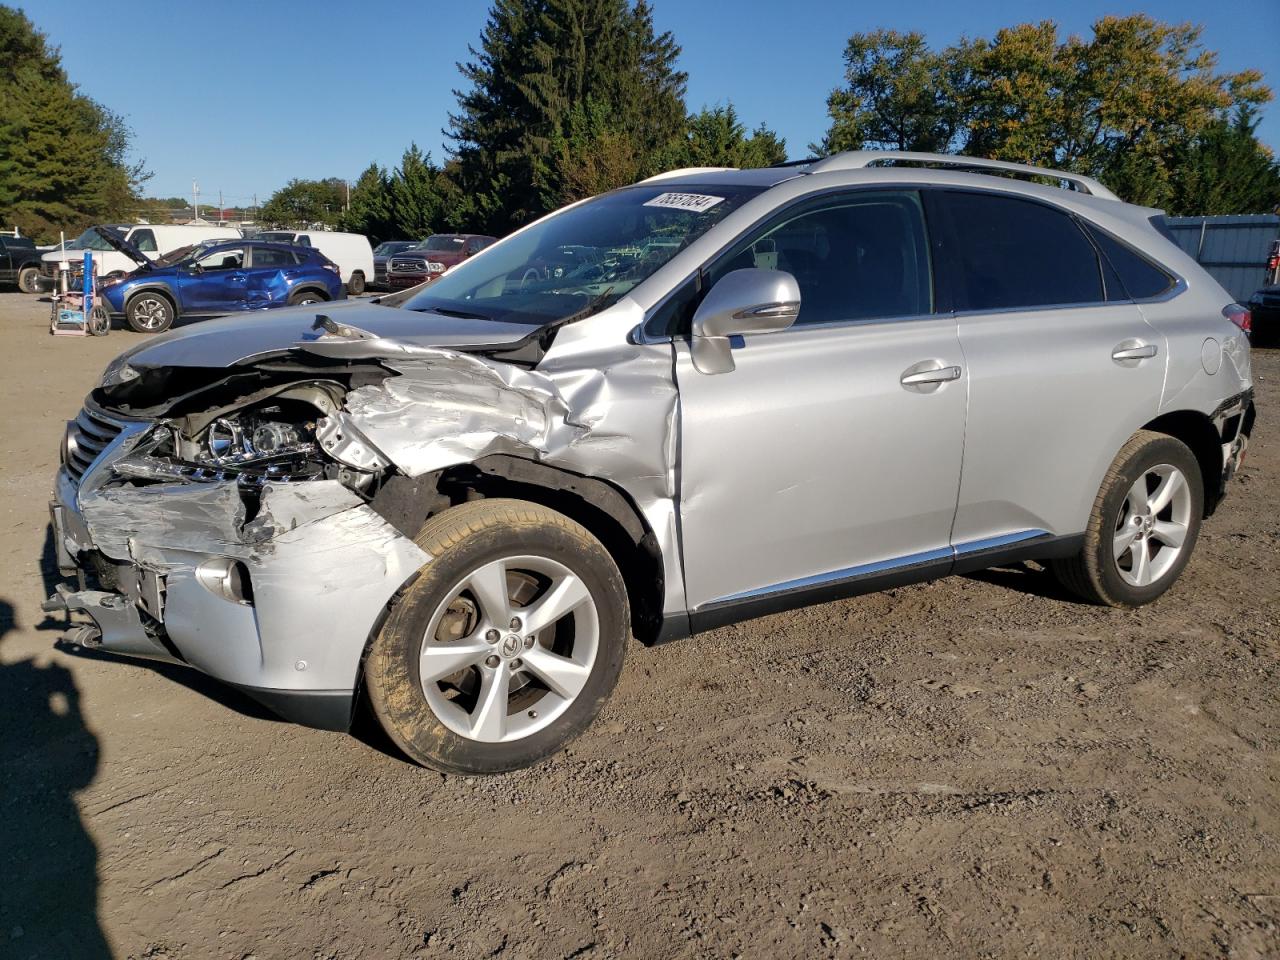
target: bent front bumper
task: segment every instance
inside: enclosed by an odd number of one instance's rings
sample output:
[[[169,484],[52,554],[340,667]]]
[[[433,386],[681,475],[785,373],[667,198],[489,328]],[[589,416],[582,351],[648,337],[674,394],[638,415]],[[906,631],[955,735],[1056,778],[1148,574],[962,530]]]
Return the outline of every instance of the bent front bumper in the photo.
[[[102,485],[111,478],[111,464],[132,446],[122,438],[105,449],[78,485],[64,468],[58,471],[51,511],[59,570],[65,573],[88,572],[102,589],[58,592],[50,607],[86,615],[95,625],[78,639],[114,653],[180,661],[241,689],[291,720],[327,728],[347,728],[365,646],[392,597],[430,557],[339,482],[326,480],[264,485],[256,515],[248,519],[248,506],[234,480],[206,483],[163,483],[139,487]],[[222,575],[235,564],[239,588],[228,591]]]

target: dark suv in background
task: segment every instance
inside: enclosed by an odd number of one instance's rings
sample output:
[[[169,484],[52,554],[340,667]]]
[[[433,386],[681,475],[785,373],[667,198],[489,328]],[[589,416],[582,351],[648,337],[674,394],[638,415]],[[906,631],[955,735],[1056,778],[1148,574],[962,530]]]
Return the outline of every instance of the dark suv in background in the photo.
[[[415,247],[391,258],[387,271],[387,281],[392,289],[402,289],[435,279],[452,267],[462,262],[495,242],[497,238],[485,235],[459,234],[434,234]]]
[[[424,241],[404,240],[386,241],[374,248],[374,276],[373,281],[369,286],[373,289],[385,289],[387,284],[387,271],[390,258],[395,255],[416,247]]]
[[[16,285],[22,292],[30,294],[38,293],[40,289],[40,258],[41,252],[37,250],[32,239],[7,235],[0,235],[0,285]]]

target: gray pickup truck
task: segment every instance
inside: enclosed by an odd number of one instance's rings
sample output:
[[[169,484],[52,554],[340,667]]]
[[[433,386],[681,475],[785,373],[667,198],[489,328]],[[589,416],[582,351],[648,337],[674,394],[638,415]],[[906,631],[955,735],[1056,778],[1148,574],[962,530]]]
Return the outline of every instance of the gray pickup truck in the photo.
[[[24,293],[34,294],[40,291],[40,251],[36,249],[33,239],[0,234],[0,285],[15,285]]]

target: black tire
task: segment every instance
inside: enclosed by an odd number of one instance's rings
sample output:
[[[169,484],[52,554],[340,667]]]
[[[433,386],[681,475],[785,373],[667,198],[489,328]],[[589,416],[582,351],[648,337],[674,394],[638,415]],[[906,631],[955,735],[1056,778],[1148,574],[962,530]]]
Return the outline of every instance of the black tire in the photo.
[[[20,268],[17,279],[18,290],[26,294],[38,294],[41,290],[41,276],[39,268],[32,266]]]
[[[1066,588],[1086,601],[1102,605],[1134,608],[1153,602],[1173,585],[1187,564],[1196,544],[1204,510],[1204,488],[1200,466],[1191,450],[1182,442],[1165,434],[1144,430],[1135,434],[1123,447],[1109,468],[1098,493],[1086,531],[1083,548],[1076,557],[1051,562],[1051,569]],[[1179,550],[1169,568],[1147,585],[1139,586],[1125,580],[1123,560],[1115,555],[1118,533],[1123,533],[1123,524],[1133,519],[1127,515],[1126,498],[1141,478],[1164,466],[1172,466],[1181,474],[1189,492],[1185,530]],[[1157,557],[1164,547],[1153,539]],[[1148,551],[1145,538],[1140,549]],[[1137,557],[1132,553],[1121,556]]]
[[[348,294],[352,296],[358,296],[364,293],[366,286],[366,282],[364,274],[360,271],[355,271],[347,285]]]
[[[326,297],[317,290],[308,288],[294,291],[288,298],[288,305],[302,305],[322,303],[326,301]]]
[[[88,322],[88,328],[91,335],[100,337],[109,335],[111,325],[110,316],[102,305],[98,304],[92,308]]]
[[[134,331],[142,333],[158,333],[169,329],[174,322],[176,311],[173,302],[165,295],[156,291],[144,290],[130,298],[125,309],[126,320]]]
[[[413,760],[446,773],[493,774],[523,768],[553,755],[591,724],[614,688],[622,668],[630,624],[626,587],[610,554],[590,532],[566,516],[529,501],[494,499],[463,503],[428,520],[415,540],[433,559],[422,568],[420,576],[401,594],[371,647],[364,669],[365,684],[374,714],[393,741]],[[504,556],[533,555],[567,567],[587,590],[595,607],[598,636],[594,660],[579,692],[552,722],[518,739],[487,743],[459,734],[441,720],[428,702],[420,674],[423,645],[434,616],[472,572]],[[530,610],[541,594],[528,603]],[[509,716],[518,718],[522,707]],[[496,667],[505,671],[506,661]]]

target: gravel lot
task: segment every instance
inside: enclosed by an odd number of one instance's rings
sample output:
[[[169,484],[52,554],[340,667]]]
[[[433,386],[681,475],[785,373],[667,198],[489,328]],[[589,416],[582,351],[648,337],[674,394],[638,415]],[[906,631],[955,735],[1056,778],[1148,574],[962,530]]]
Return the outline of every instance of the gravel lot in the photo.
[[[48,337],[48,303],[0,293],[0,469],[4,517],[0,536],[0,852],[7,867],[0,899],[0,957],[228,957],[771,957],[1280,956],[1280,658],[1280,440],[1270,413],[1280,402],[1280,352],[1255,354],[1260,420],[1245,468],[1225,505],[1207,525],[1181,585],[1153,607],[1128,613],[1072,603],[1042,571],[1023,565],[766,618],[651,651],[633,643],[619,689],[594,729],[546,766],[495,779],[448,778],[406,764],[375,730],[348,736],[293,727],[191,671],[54,648],[60,627],[39,612],[53,575],[42,563],[48,494],[63,426],[111,356],[138,340],[126,330],[98,340]]]

